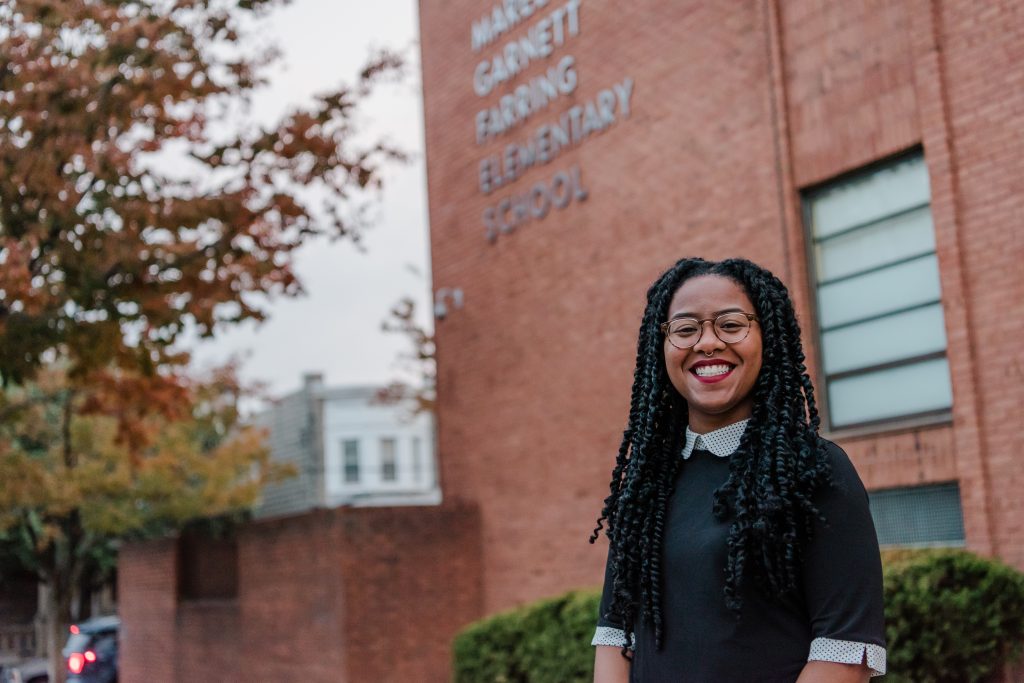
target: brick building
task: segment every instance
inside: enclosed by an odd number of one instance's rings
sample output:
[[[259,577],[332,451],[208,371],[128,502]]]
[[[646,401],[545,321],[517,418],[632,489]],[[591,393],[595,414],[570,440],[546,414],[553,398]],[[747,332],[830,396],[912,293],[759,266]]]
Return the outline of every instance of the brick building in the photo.
[[[446,680],[445,640],[466,621],[533,599],[600,582],[605,549],[587,544],[627,413],[638,323],[648,283],[679,256],[750,257],[779,274],[793,293],[830,437],[847,449],[869,489],[883,543],[964,545],[1024,568],[1024,471],[1018,465],[1024,323],[1022,258],[1024,190],[1024,5],[1006,0],[796,0],[759,2],[552,0],[451,0],[420,4],[433,279],[443,318],[438,320],[438,466],[444,503],[436,508],[343,510],[256,524],[239,538],[237,592],[224,603],[198,601],[165,573],[190,552],[156,545],[128,548],[121,570],[126,666],[154,681],[190,680],[175,652],[194,658],[211,633],[230,643],[201,659],[210,680],[245,680],[263,651],[287,661],[274,671],[283,680]],[[371,670],[350,667],[356,652],[379,653]],[[400,624],[409,637],[388,638],[387,624]],[[466,597],[450,605],[433,599],[442,593]],[[401,610],[422,600],[431,609]],[[167,637],[175,647],[153,651]]]
[[[604,552],[585,543],[602,498],[627,412],[638,323],[647,286],[659,272],[683,255],[750,257],[780,275],[794,296],[830,436],[847,450],[868,486],[883,544],[961,544],[1024,568],[1024,475],[1019,465],[1024,281],[1020,266],[1024,248],[1024,5],[1010,1],[910,0],[743,2],[552,0],[420,2],[434,286],[462,290],[464,305],[437,324],[439,458],[444,496],[475,501],[481,508],[485,612],[600,580]]]

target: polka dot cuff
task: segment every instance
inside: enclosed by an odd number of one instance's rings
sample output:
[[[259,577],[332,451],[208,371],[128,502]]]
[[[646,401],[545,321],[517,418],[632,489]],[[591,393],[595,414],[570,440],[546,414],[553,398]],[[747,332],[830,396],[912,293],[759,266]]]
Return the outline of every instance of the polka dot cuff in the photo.
[[[878,645],[819,637],[814,639],[811,644],[808,662],[813,660],[849,664],[860,664],[865,662],[871,671],[871,677],[884,675],[886,671],[886,649]]]
[[[618,647],[622,647],[626,642],[625,633],[623,630],[611,627],[602,627],[597,627],[591,645],[597,646],[601,645]],[[635,645],[635,635],[631,639],[632,643],[630,646],[631,650]]]

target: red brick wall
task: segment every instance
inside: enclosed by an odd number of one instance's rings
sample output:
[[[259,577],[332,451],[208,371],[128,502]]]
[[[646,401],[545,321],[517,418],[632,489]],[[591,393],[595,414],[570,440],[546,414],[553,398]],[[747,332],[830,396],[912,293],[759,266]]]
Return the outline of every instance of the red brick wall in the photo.
[[[966,0],[942,3],[934,13],[935,32],[942,49],[936,56],[946,94],[954,216],[958,226],[956,250],[949,254],[963,274],[964,315],[947,319],[947,324],[963,342],[959,372],[962,383],[976,388],[973,407],[979,432],[963,440],[981,449],[981,457],[971,461],[963,475],[985,483],[991,520],[992,550],[1014,565],[1024,567],[1024,472],[1019,464],[1024,445],[1019,424],[1024,395],[1021,388],[1024,377],[1024,319],[1021,315],[1021,303],[1024,299],[1024,230],[1020,224],[1024,211],[1024,69],[1024,5],[1008,0],[979,5]]]
[[[959,480],[969,547],[1024,567],[1022,470],[1012,464],[1022,449],[1015,418],[1023,401],[1020,309],[1024,159],[1023,5],[1013,2],[867,0],[859,3],[811,0],[716,3],[668,0],[630,4],[583,0],[579,34],[555,54],[576,56],[580,87],[513,132],[478,147],[473,139],[475,113],[558,60],[543,61],[484,98],[472,91],[473,67],[538,21],[532,18],[476,54],[470,49],[470,25],[496,3],[453,1],[420,5],[434,286],[463,288],[465,305],[437,324],[439,376],[438,422],[442,484],[447,494],[479,501],[483,523],[485,608],[488,612],[599,580],[605,552],[584,542],[602,497],[627,410],[636,332],[646,286],[665,267],[682,255],[751,257],[779,274],[791,288],[806,333],[812,320],[800,201],[801,189],[915,146],[923,146],[929,170],[954,393],[953,424],[841,438],[870,488]],[[626,75],[635,80],[631,117],[488,197],[479,192],[476,163]],[[577,163],[581,168],[589,199],[487,243],[479,217],[487,206]],[[1009,306],[1019,315],[998,317]]]
[[[177,588],[177,544],[170,539],[144,543],[126,544],[119,550],[118,569],[118,611],[122,621],[119,658],[120,678],[128,683],[143,681],[155,683],[169,683],[175,680],[179,649],[176,626]]]
[[[337,683],[365,683],[448,680],[450,669],[450,644],[455,631],[482,615],[478,517],[473,507],[454,504],[439,508],[342,509],[250,524],[239,530],[239,586],[236,600],[178,601],[174,594],[176,561],[173,541],[130,545],[123,550],[119,570],[121,615],[124,622],[122,661],[123,680],[164,683],[206,680],[244,683],[267,680]]]
[[[573,586],[598,584],[605,553],[586,542],[602,500],[628,406],[637,327],[647,286],[658,272],[684,253],[720,258],[736,253],[738,244],[771,268],[783,272],[786,255],[777,231],[779,211],[770,110],[764,17],[759,6],[749,3],[666,2],[625,5],[590,2],[581,7],[581,34],[561,52],[577,57],[580,88],[513,134],[477,149],[472,138],[474,113],[495,98],[476,98],[470,80],[478,57],[469,48],[469,21],[484,11],[485,3],[420,3],[434,286],[464,288],[466,304],[437,325],[439,372],[439,451],[444,491],[482,502],[486,607],[489,612]],[[548,166],[530,171],[512,187],[520,190],[578,162],[590,195],[588,200],[488,244],[479,221],[481,212],[507,192],[482,197],[476,186],[476,161],[627,75],[635,80],[631,116]]]
[[[343,576],[341,570],[342,553],[358,552],[357,548],[339,538],[334,515],[314,513],[251,525],[239,535],[239,602],[243,625],[241,633],[244,671],[250,678],[258,670],[269,680],[290,680],[298,670],[310,681],[352,680],[344,676],[348,637],[343,628]]]
[[[242,664],[242,648],[239,636],[243,631],[237,604],[228,600],[188,601],[179,603],[176,615],[175,629],[177,658],[174,678],[164,680],[184,681],[221,681],[225,683],[245,683],[263,678],[253,678],[243,672],[247,669]],[[145,677],[137,678],[125,676],[125,681],[158,681],[147,672]],[[256,659],[265,659],[264,655]]]
[[[450,641],[459,628],[483,615],[478,517],[473,507],[454,506],[431,510],[428,516],[411,515],[401,508],[381,509],[359,508],[340,518],[339,541],[352,550],[339,555],[344,583],[344,628],[350,681],[444,681],[450,668]]]

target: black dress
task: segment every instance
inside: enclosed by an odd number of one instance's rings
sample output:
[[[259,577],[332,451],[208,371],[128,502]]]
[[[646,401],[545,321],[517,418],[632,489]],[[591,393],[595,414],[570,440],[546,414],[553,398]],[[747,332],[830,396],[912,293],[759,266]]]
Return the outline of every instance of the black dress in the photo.
[[[642,621],[636,627],[635,648],[630,680],[645,683],[686,681],[700,683],[795,682],[809,658],[859,664],[865,654],[875,676],[885,671],[881,562],[866,492],[847,455],[836,445],[826,441],[832,467],[833,487],[819,493],[816,503],[828,522],[818,526],[805,552],[801,591],[777,602],[764,597],[754,586],[744,588],[742,616],[738,619],[725,607],[723,590],[729,523],[717,520],[712,513],[713,494],[729,477],[729,459],[696,449],[683,465],[667,510],[662,571],[663,648],[656,650],[651,625]],[[610,602],[610,579],[607,572],[595,644],[610,644],[609,634],[622,638],[621,626],[605,616]]]

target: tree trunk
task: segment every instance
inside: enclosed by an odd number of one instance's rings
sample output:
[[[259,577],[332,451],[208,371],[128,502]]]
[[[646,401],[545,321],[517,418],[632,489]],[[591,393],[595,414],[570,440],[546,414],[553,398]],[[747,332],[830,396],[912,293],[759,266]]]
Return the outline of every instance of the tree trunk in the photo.
[[[65,683],[67,672],[62,650],[66,641],[70,619],[71,596],[64,572],[59,570],[54,572],[46,583],[45,614],[45,623],[49,681],[53,683]]]

